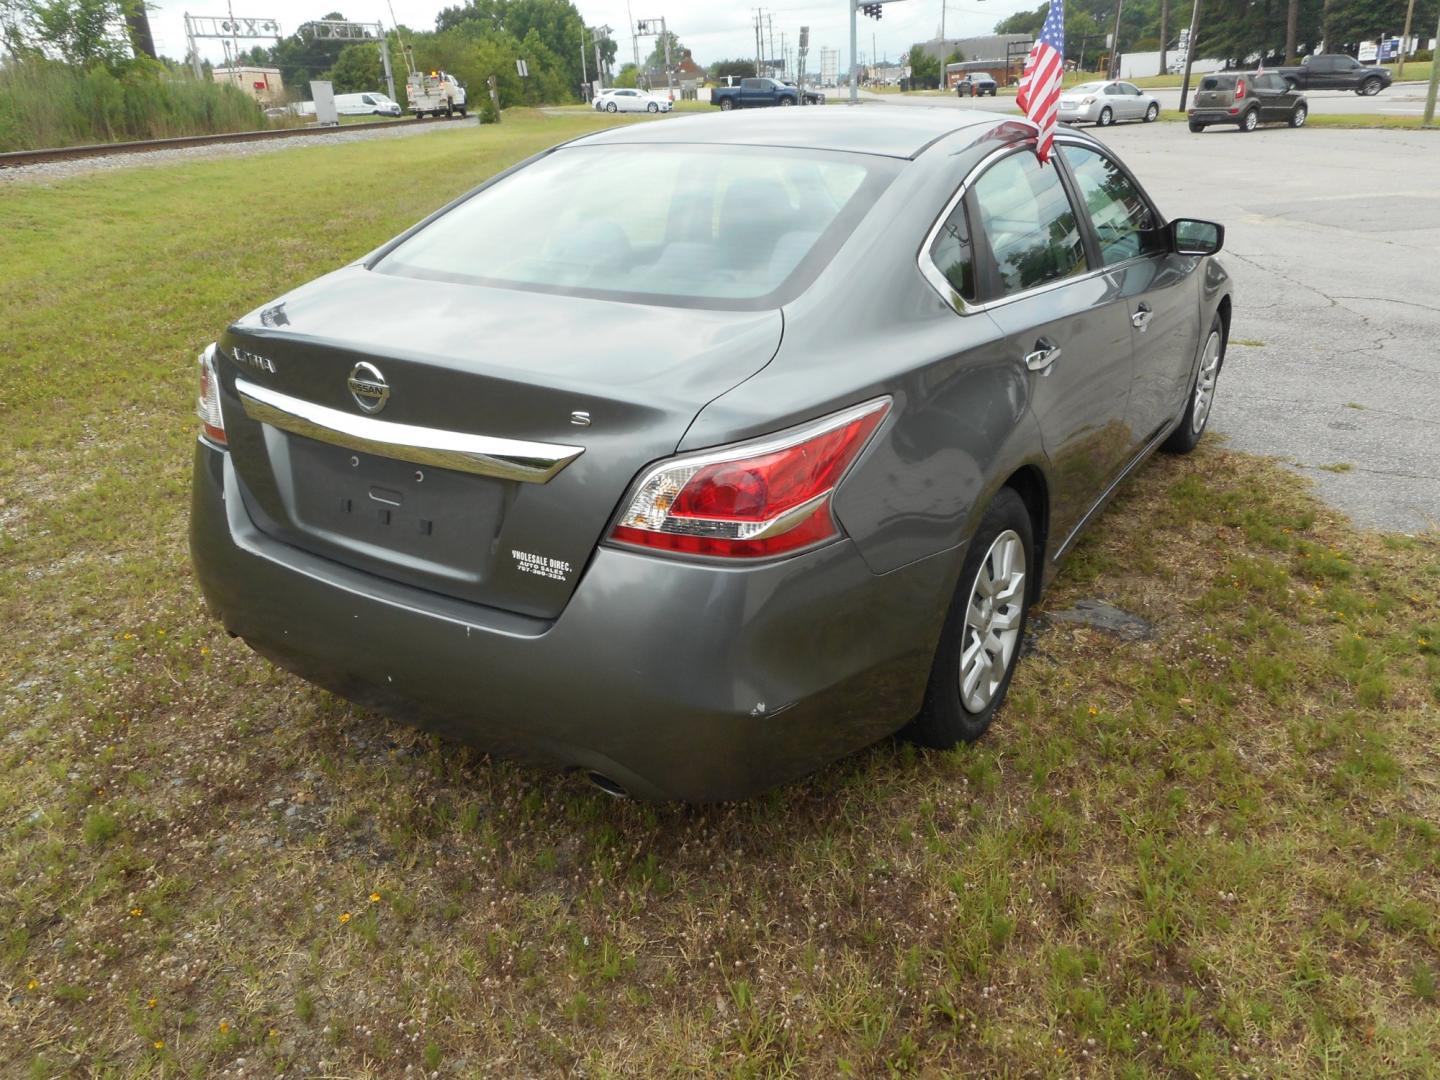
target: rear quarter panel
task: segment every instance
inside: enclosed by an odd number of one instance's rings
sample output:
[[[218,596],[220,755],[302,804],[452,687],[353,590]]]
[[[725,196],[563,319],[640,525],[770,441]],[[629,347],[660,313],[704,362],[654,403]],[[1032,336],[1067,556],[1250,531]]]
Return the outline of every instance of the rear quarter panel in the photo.
[[[873,572],[883,573],[939,552],[955,550],[957,574],[962,545],[991,497],[1013,470],[1029,463],[1044,469],[1043,449],[1029,407],[1029,375],[1005,347],[1003,331],[984,312],[958,316],[921,275],[916,260],[932,223],[975,162],[997,145],[991,141],[975,152],[945,153],[939,146],[905,168],[809,290],[786,307],[781,349],[769,366],[704,409],[682,442],[682,449],[698,449],[781,429],[883,394],[893,398],[889,417],[838,489],[834,510]]]

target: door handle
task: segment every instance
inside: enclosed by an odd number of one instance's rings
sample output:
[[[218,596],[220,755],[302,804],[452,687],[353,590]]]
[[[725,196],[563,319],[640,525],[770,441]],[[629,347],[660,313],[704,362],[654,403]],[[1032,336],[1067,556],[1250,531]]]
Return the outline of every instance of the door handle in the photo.
[[[1148,325],[1153,315],[1151,308],[1147,305],[1142,303],[1136,312],[1131,316],[1132,325],[1143,332]]]
[[[1062,350],[1046,339],[1042,338],[1037,340],[1035,350],[1027,354],[1024,358],[1027,369],[1043,374],[1048,376],[1050,367],[1062,356]]]

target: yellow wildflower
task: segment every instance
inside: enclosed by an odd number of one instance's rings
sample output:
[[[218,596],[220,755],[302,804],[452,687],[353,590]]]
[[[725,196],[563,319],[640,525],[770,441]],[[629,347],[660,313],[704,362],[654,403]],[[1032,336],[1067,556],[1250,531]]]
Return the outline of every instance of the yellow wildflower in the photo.
[[[381,895],[377,892],[372,892],[369,897],[369,901],[372,903],[379,903],[381,900]]]
[[[159,1050],[163,1049],[165,1045],[164,1040],[154,1040],[153,1045],[154,1049]]]
[[[350,912],[345,912],[339,915],[339,921],[343,924],[349,922],[352,916]]]

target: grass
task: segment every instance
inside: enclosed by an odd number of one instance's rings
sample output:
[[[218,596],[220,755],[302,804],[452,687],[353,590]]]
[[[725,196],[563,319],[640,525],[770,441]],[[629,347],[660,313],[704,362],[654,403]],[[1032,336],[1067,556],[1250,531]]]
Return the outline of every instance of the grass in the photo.
[[[380,720],[271,668],[207,619],[188,572],[185,542],[195,351],[233,315],[363,253],[475,181],[536,149],[607,121],[512,110],[498,127],[112,172],[52,183],[7,186],[0,205],[0,583],[0,979],[6,987],[0,1075],[399,1075],[409,1067],[450,1075],[1431,1075],[1440,1050],[1440,766],[1433,739],[1440,702],[1440,539],[1356,533],[1278,466],[1213,447],[1146,466],[1068,563],[1045,607],[1100,596],[1154,622],[1156,639],[1127,645],[1070,623],[1039,624],[997,727],[977,746],[929,755],[889,742],[746,805],[699,809],[617,803],[570,779],[474,755]],[[397,170],[427,183],[395,186]]]

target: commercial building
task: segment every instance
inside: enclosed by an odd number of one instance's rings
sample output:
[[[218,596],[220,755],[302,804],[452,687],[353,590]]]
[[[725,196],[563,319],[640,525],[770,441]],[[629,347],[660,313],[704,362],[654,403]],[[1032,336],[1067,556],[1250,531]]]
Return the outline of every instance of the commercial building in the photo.
[[[250,95],[263,105],[272,105],[284,103],[284,85],[279,68],[246,65],[212,68],[212,78],[217,83],[233,85]]]

